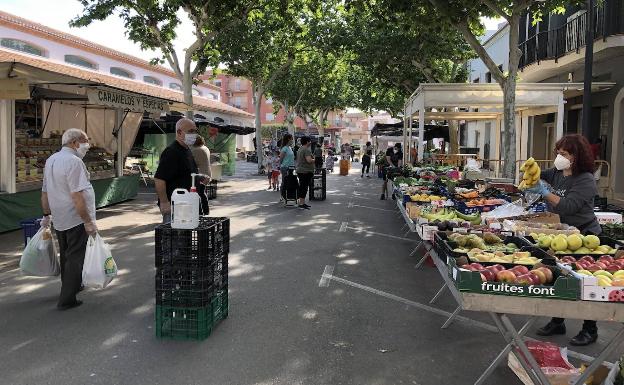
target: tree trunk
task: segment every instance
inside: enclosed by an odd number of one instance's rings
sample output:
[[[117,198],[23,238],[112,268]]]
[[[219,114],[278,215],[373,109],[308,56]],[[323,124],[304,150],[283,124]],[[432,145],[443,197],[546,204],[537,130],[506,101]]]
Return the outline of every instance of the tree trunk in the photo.
[[[190,71],[185,69],[183,81],[183,87],[184,103],[186,104],[186,108],[185,116],[190,119],[193,120],[194,111],[193,106],[193,93],[192,95],[193,84],[191,76]]]
[[[294,135],[295,128],[294,125],[294,111],[289,110],[292,108],[289,104],[290,103],[284,101],[283,106],[285,113],[285,118],[287,125],[289,134]]]
[[[459,139],[458,130],[459,126],[457,121],[455,120],[450,120],[448,121],[449,131],[449,153],[452,154],[457,154],[460,152],[459,149]]]
[[[503,86],[504,110],[503,123],[505,130],[503,137],[502,152],[502,157],[505,161],[503,167],[503,177],[508,178],[515,178],[516,144],[515,106],[516,92],[516,78],[508,77]]]
[[[263,93],[263,88],[254,83],[253,86],[253,92],[254,90],[253,98],[255,114],[255,120],[256,142],[258,165],[258,172],[260,172],[262,167],[263,157],[262,134],[261,111],[261,101]]]

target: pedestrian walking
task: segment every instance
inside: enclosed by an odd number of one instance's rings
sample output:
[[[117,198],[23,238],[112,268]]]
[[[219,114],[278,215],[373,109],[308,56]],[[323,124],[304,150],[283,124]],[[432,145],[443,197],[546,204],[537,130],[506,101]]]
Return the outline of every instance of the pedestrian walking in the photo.
[[[272,172],[271,170],[272,178],[273,190],[278,192],[279,188],[279,177],[281,172],[280,167],[281,167],[280,152],[277,148],[273,153],[272,158]]]
[[[197,128],[194,122],[187,118],[182,118],[176,122],[176,140],[163,151],[160,158],[158,167],[154,176],[156,192],[158,197],[158,205],[163,218],[163,223],[169,223],[171,220],[171,196],[174,190],[180,188],[188,190],[192,187],[191,173],[198,173],[198,169],[190,148],[196,142],[197,136]],[[200,196],[204,193],[204,187],[201,183],[197,185],[197,191]]]
[[[403,157],[402,148],[401,143],[397,143],[392,147],[387,149],[385,156],[388,166],[383,167],[382,170],[383,184],[382,189],[381,200],[385,200],[388,188],[387,186],[388,182],[388,175],[387,175],[389,167],[402,167]],[[393,193],[391,198],[396,199]]]
[[[191,151],[199,172],[206,177],[205,183],[210,182],[211,176],[210,154],[210,150],[206,147],[204,139],[201,135],[197,135],[197,138],[194,144],[191,148]],[[206,194],[205,188],[202,194],[198,193],[200,197],[202,211],[204,215],[209,215],[209,203],[208,198]]]
[[[334,161],[335,163],[334,155],[333,151],[330,149],[326,158],[325,165],[327,171],[331,173],[333,172],[334,168]]]
[[[272,177],[273,165],[274,161],[272,152],[268,150],[267,150],[263,159],[263,165],[266,171],[268,179],[268,189],[269,191],[273,189],[273,175]]]
[[[371,142],[369,142],[371,141],[367,142],[363,152],[362,161],[362,171],[361,178],[363,178],[365,173],[366,173],[367,178],[370,178],[370,169],[373,152],[373,148]]]
[[[314,175],[314,165],[315,161],[310,147],[311,141],[310,137],[305,136],[301,138],[301,146],[297,154],[297,174],[299,181],[298,197],[299,201],[298,208],[310,210],[311,206],[305,204],[305,199]]]
[[[82,273],[88,237],[93,236],[97,233],[95,201],[95,195],[86,166],[82,160],[90,148],[87,133],[75,128],[69,128],[62,136],[62,149],[47,159],[44,170],[41,198],[41,203],[44,215],[40,225],[47,228],[52,221],[57,235],[60,251],[61,280],[62,284],[57,306],[58,310],[67,310],[78,306],[83,303],[75,297],[81,289],[82,281]]]

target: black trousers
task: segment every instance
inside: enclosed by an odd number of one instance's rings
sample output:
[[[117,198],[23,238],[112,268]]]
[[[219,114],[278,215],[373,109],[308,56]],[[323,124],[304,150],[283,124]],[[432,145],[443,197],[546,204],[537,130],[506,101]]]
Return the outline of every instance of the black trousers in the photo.
[[[313,173],[311,172],[309,173],[298,173],[299,184],[298,193],[298,198],[305,198],[309,189],[310,184],[313,178]]]
[[[591,333],[597,333],[597,325],[596,321],[588,320],[584,320],[583,324],[582,329],[587,331]],[[566,319],[562,318],[553,317],[551,321],[558,324],[562,324],[565,320]]]
[[[82,282],[82,273],[88,236],[84,228],[84,224],[82,224],[64,231],[56,231],[57,236],[60,249],[60,256],[61,278],[62,285],[58,303],[58,306],[70,305],[76,302],[76,295],[80,290]]]
[[[370,171],[371,160],[370,156],[366,155],[364,155],[362,159],[362,176],[366,171],[367,175]]]

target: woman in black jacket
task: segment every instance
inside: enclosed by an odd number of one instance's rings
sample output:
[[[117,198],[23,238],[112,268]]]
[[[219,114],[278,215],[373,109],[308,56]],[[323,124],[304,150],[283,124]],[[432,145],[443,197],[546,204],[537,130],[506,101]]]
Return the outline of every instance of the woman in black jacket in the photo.
[[[601,232],[601,228],[594,213],[594,198],[597,194],[597,188],[593,173],[595,168],[593,154],[589,143],[583,135],[574,134],[565,136],[558,141],[555,146],[556,158],[554,162],[555,167],[542,172],[540,181],[533,187],[527,190],[541,195],[548,205],[548,210],[559,215],[561,222],[578,228],[583,235],[593,234],[598,236]],[[597,327],[595,321],[585,320],[581,331],[569,342],[573,345],[580,346],[588,345],[597,341]],[[546,336],[567,333],[563,318],[553,318],[549,323],[537,331],[538,335]]]

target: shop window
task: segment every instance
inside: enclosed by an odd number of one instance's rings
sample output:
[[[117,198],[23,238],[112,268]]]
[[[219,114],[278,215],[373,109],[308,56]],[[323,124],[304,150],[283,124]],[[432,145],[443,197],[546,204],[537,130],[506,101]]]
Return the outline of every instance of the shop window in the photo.
[[[133,79],[134,77],[134,75],[130,72],[122,68],[116,67],[111,67],[110,69],[110,73],[117,76]]]
[[[159,79],[152,76],[144,76],[143,79],[145,83],[147,83],[155,85],[162,86],[162,81]]]
[[[45,51],[42,49],[29,43],[20,40],[8,38],[2,38],[0,41],[0,45],[3,47],[15,50],[34,55],[41,56],[45,56]]]
[[[82,57],[75,55],[65,55],[64,58],[65,62],[74,65],[92,69],[97,69],[97,65],[93,62]]]
[[[170,83],[168,88],[179,91],[183,91],[183,86],[178,83]]]
[[[192,94],[195,96],[202,96],[202,92],[197,89],[198,88],[193,88],[192,90]]]

